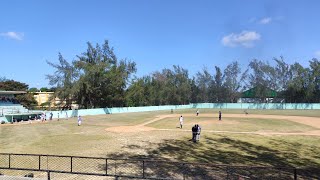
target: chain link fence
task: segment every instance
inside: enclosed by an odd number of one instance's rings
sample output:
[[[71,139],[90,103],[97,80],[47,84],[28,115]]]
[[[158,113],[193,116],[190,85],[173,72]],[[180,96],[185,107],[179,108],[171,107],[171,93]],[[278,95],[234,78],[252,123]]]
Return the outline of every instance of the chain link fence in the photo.
[[[169,179],[186,180],[202,179],[209,180],[224,180],[268,179],[286,180],[289,179],[320,179],[320,169],[306,169],[288,168],[241,166],[236,166],[196,163],[189,163],[165,161],[157,161],[141,159],[125,159],[105,158],[70,156],[41,155],[33,154],[14,154],[0,153],[0,180],[5,179],[9,179],[16,180],[34,178],[31,180],[65,180],[63,179],[88,180],[92,179],[103,180],[115,179],[122,180],[131,179],[140,180],[144,179],[165,180]]]

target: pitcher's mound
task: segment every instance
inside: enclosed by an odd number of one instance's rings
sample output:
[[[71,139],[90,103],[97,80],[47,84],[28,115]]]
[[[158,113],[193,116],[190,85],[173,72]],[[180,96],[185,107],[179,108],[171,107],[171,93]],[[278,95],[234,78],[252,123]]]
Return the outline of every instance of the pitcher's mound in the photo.
[[[111,132],[135,132],[146,131],[150,131],[155,130],[155,128],[143,126],[119,126],[117,127],[113,127],[107,128],[104,130]]]

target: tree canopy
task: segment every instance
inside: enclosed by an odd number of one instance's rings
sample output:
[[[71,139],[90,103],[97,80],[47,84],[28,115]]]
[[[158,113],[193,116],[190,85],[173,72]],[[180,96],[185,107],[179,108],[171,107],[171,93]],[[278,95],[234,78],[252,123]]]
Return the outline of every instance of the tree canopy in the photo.
[[[0,82],[0,90],[9,91],[27,91],[28,89],[28,85],[24,83],[13,80],[9,80],[5,78],[1,78],[3,79]],[[33,96],[32,94],[20,94],[15,96],[15,98],[23,105],[29,108],[32,108],[35,104],[36,106],[36,101]]]
[[[203,102],[212,102],[216,103],[229,102],[234,103],[242,96],[242,92],[255,87],[255,96],[263,100],[272,89],[276,94],[276,98],[283,98],[287,102],[297,103],[304,102],[320,102],[320,65],[319,60],[315,59],[309,61],[310,67],[306,68],[298,63],[291,64],[287,64],[283,57],[278,58],[274,58],[272,62],[255,59],[250,61],[247,68],[242,70],[238,62],[234,61],[229,64],[224,68],[218,66],[218,65],[206,67],[190,78],[188,70],[178,65],[173,65],[172,68],[166,68],[141,77],[136,77],[136,62],[125,59],[119,59],[114,52],[114,48],[110,47],[108,41],[104,41],[102,45],[88,42],[86,51],[77,56],[72,62],[67,61],[59,52],[58,57],[58,64],[47,61],[56,71],[51,75],[47,75],[50,85],[54,86],[56,95],[61,99],[65,100],[68,105],[75,101],[82,108],[136,106],[178,104],[183,104]]]

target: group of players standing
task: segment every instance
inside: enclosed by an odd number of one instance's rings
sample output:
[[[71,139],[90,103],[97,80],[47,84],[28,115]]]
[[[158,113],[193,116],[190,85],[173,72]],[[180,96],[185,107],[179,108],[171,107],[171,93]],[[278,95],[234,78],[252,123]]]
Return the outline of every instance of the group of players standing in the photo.
[[[200,139],[201,127],[197,124],[195,124],[192,128],[192,141],[195,142],[199,141]]]
[[[196,124],[192,127],[192,141],[195,142],[199,141],[200,139],[201,128],[200,125]],[[180,127],[182,130],[183,124],[184,119],[182,115],[179,117]],[[220,122],[222,119],[222,115],[221,111],[219,111],[219,115],[218,118]],[[196,111],[196,116],[199,116],[199,110]]]
[[[47,117],[46,114],[48,113],[44,112],[40,115],[36,115],[35,118],[35,120],[41,119],[42,123],[43,122],[47,121]],[[82,122],[82,118],[79,114],[78,116],[77,121],[78,122],[78,126],[81,126]],[[50,112],[49,120],[52,120],[53,118],[53,114],[54,113]],[[68,120],[68,114],[66,110],[65,115],[65,119]],[[59,122],[60,118],[60,113],[57,113],[57,119]],[[61,113],[62,115],[62,110]]]

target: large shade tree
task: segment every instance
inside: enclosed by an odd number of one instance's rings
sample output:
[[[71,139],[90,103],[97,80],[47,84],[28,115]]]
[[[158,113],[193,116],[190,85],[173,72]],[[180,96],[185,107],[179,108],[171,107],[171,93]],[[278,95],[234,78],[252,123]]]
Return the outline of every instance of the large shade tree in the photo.
[[[74,66],[79,72],[80,75],[76,85],[77,100],[80,105],[85,108],[106,107],[119,107],[125,105],[125,90],[131,75],[136,72],[136,66],[135,62],[129,61],[125,59],[118,60],[115,54],[113,49],[109,45],[107,40],[102,45],[96,44],[95,48],[91,43],[87,42],[87,50],[78,57],[78,59],[73,62]]]
[[[75,85],[78,75],[77,71],[71,63],[69,63],[59,52],[58,59],[59,63],[55,64],[51,62],[47,61],[48,64],[55,69],[55,70],[54,74],[50,75],[46,75],[46,77],[49,81],[49,84],[56,87],[55,90],[55,96],[57,96],[61,101],[65,102],[64,104],[64,108],[70,108],[74,100],[76,90],[74,85]]]

